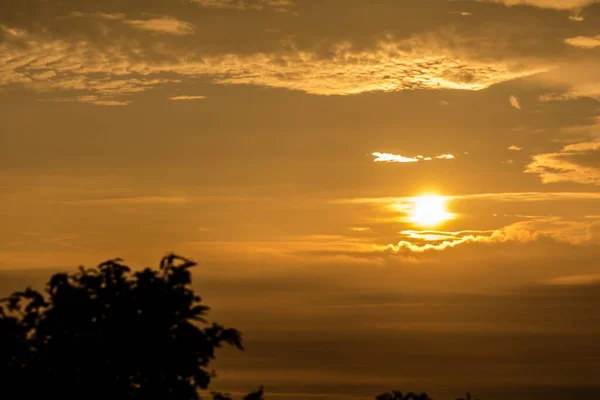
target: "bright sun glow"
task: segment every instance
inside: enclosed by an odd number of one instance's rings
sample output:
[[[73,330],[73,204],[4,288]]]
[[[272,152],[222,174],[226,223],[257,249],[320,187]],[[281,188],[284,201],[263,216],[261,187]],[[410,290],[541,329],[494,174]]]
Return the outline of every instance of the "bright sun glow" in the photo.
[[[413,206],[410,215],[410,221],[418,225],[429,227],[438,225],[448,220],[452,219],[455,216],[447,210],[446,206],[447,200],[445,197],[436,195],[425,195],[413,198]]]

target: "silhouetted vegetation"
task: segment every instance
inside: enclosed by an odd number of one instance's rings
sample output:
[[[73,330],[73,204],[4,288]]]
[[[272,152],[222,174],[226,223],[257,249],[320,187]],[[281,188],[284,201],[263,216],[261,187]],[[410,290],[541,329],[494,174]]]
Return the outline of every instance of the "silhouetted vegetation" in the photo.
[[[169,255],[162,259],[158,270],[147,269],[134,273],[118,259],[105,262],[92,269],[81,268],[74,274],[58,273],[50,278],[44,293],[28,288],[0,301],[0,371],[2,398],[27,399],[47,399],[51,398],[87,400],[132,399],[188,400],[199,399],[199,391],[207,389],[215,373],[209,367],[217,348],[227,345],[243,350],[241,332],[205,320],[208,309],[191,287],[191,269],[196,263],[181,257]],[[377,395],[375,400],[433,400],[426,394],[392,392]],[[261,386],[257,391],[246,395],[242,400],[264,400],[264,390]],[[211,392],[212,400],[233,400],[228,394]],[[466,397],[456,400],[474,400],[467,392]]]
[[[455,400],[478,400],[480,399],[474,398],[472,397],[470,393],[466,393],[465,397],[463,398],[459,398]]]
[[[409,392],[404,394],[399,391],[391,391],[393,392],[384,393],[376,396],[376,400],[432,400],[426,393],[416,394],[418,393]]]
[[[79,272],[72,274],[57,274],[51,277],[44,294],[31,289],[15,293],[3,300],[0,309],[0,360],[4,391],[22,399],[49,398],[109,399],[114,398],[199,399],[198,390],[207,388],[215,373],[208,368],[215,355],[215,350],[225,344],[243,350],[241,332],[214,323],[208,324],[205,317],[209,308],[201,303],[201,299],[190,287],[191,279],[190,268],[196,264],[186,259],[170,255],[161,260],[159,271],[148,269],[134,273],[118,259],[106,262],[93,269],[80,268]],[[251,394],[249,400],[259,399],[261,395]]]
[[[418,394],[413,392],[409,392],[405,393],[398,391],[389,392],[383,393],[375,397],[376,400],[434,400],[425,393]],[[455,399],[458,400],[480,400],[472,397],[470,393],[466,393],[466,397]]]

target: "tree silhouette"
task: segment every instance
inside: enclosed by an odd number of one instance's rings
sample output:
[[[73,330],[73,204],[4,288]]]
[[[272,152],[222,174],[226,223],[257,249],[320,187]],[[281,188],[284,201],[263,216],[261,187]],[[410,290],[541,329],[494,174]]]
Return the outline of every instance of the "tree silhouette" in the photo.
[[[0,384],[4,394],[16,399],[110,400],[133,399],[189,400],[200,399],[199,390],[207,389],[215,373],[209,367],[217,349],[227,344],[243,351],[241,332],[215,323],[209,324],[205,318],[209,308],[201,303],[201,299],[191,288],[191,268],[197,264],[189,260],[172,254],[162,259],[158,270],[147,269],[134,273],[119,259],[110,260],[92,269],[80,268],[76,274],[59,273],[51,277],[43,294],[29,288],[0,300]],[[433,400],[425,393],[393,391],[376,396],[376,400]],[[257,391],[247,395],[241,400],[264,400],[264,390],[261,386]],[[228,394],[211,392],[212,400],[233,400]],[[468,392],[465,397],[456,400],[474,400]]]
[[[473,398],[470,393],[467,392],[465,395],[465,396],[463,399],[462,397],[455,400],[480,400],[476,398]]]
[[[261,386],[256,392],[253,392],[245,396],[242,400],[264,400],[264,387]],[[211,393],[213,400],[232,400],[232,399],[229,394],[224,394],[217,392],[213,392]]]
[[[14,398],[30,399],[37,398],[86,399],[143,399],[186,400],[199,399],[198,389],[206,389],[215,373],[209,367],[217,348],[227,345],[243,350],[241,332],[204,320],[209,308],[201,303],[201,298],[190,288],[191,278],[190,270],[196,263],[181,257],[169,255],[162,259],[159,270],[147,269],[134,273],[119,259],[108,261],[92,269],[81,268],[74,274],[55,274],[48,282],[45,295],[31,289],[13,294],[0,302],[0,369],[4,393],[14,393]],[[246,400],[262,400],[262,387],[258,392],[247,395]]]
[[[413,392],[409,392],[403,395],[403,393],[399,391],[393,391],[391,392],[383,393],[377,396],[376,395],[376,400],[433,400],[425,393],[418,394]],[[473,398],[470,393],[466,393],[466,397],[455,399],[458,400],[478,400],[480,399]],[[224,400],[222,399],[214,399],[217,400]]]
[[[399,391],[393,391],[391,392],[383,393],[377,396],[376,395],[376,400],[431,400],[431,398],[425,393],[418,394],[413,392],[409,392],[403,395],[403,393]]]

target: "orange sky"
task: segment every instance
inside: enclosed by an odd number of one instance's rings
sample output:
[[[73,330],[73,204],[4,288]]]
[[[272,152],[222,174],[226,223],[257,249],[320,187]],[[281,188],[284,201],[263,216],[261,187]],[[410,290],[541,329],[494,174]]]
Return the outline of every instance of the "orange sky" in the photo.
[[[364,398],[392,387],[454,396],[469,388],[487,399],[555,399],[570,393],[598,396],[600,321],[596,316],[600,300],[600,68],[600,4],[593,0],[118,0],[103,1],[2,0],[0,8],[0,290],[4,293],[41,280],[52,272],[119,256],[135,266],[154,265],[165,252],[173,251],[199,261],[198,277],[217,318],[246,331],[248,352],[242,355],[225,354],[219,386],[244,392],[263,382],[274,398]],[[444,197],[447,217],[427,227],[414,217],[414,197],[432,193]]]

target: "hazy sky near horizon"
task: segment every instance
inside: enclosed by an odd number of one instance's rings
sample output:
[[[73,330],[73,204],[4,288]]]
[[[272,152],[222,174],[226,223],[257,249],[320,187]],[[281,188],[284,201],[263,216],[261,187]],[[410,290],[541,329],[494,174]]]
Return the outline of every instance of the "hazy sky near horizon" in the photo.
[[[242,390],[264,382],[275,398],[314,397],[349,399],[395,387],[443,394],[475,388],[492,399],[526,398],[532,389],[540,399],[563,398],[567,392],[599,395],[600,347],[595,343],[600,331],[600,138],[600,3],[591,0],[266,0],[2,0],[0,6],[0,290],[5,292],[39,280],[53,271],[119,257],[136,266],[152,264],[170,250],[201,262],[197,272],[217,317],[247,332],[249,353],[224,359],[222,386]],[[453,218],[425,228],[410,219],[414,198],[425,194],[442,195]]]

